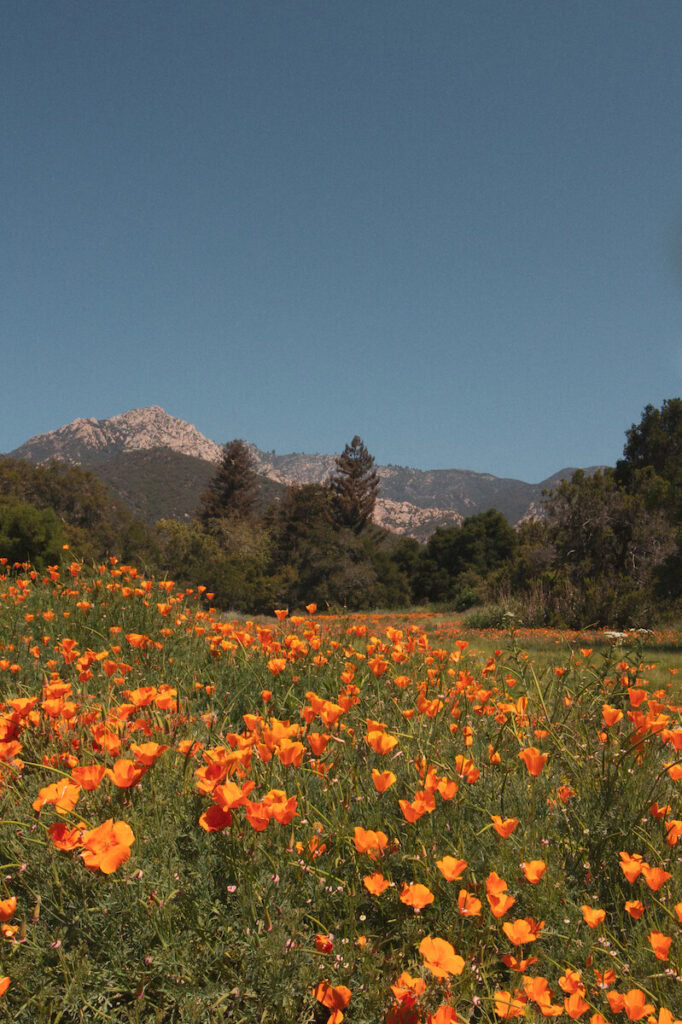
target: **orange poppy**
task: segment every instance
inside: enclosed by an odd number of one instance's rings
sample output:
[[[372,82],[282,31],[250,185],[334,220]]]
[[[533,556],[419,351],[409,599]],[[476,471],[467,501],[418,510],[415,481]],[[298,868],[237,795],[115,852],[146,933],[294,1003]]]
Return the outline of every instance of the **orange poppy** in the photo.
[[[392,883],[386,879],[380,872],[376,872],[363,878],[363,883],[366,889],[373,895],[378,896],[382,894],[386,889],[390,887]]]
[[[503,923],[503,930],[512,943],[517,946],[527,943],[536,941],[544,925],[544,921],[539,923],[530,918],[524,918],[509,922]]]
[[[375,730],[368,733],[365,740],[375,753],[382,755],[389,753],[398,743],[398,738],[390,735],[382,730]]]
[[[73,810],[79,798],[80,786],[72,784],[67,778],[41,789],[32,804],[33,810],[40,811],[45,804],[53,804],[58,814],[65,814]]]
[[[519,823],[519,819],[514,818],[504,819],[497,815],[491,815],[491,821],[496,832],[503,838],[508,838],[513,832]]]
[[[413,883],[411,884],[403,883],[403,888],[400,897],[401,902],[413,908],[416,913],[426,906],[434,902],[434,895],[428,888],[420,883]]]
[[[129,859],[131,852],[130,848],[135,841],[135,837],[131,829],[125,822],[109,819],[101,825],[83,833],[82,840],[84,848],[81,855],[86,867],[91,870],[99,870],[108,875],[113,872]]]
[[[372,780],[377,791],[382,794],[397,781],[396,775],[390,771],[380,772],[376,769],[372,769]]]
[[[365,853],[373,859],[376,859],[385,849],[389,838],[381,831],[368,830],[358,826],[354,828],[354,843],[356,848],[359,853]]]
[[[545,873],[546,869],[546,865],[544,861],[540,860],[533,860],[528,862],[522,862],[520,866],[527,881],[533,884],[537,884]]]
[[[10,897],[1,901],[0,902],[0,922],[5,922],[11,919],[16,910],[17,905],[17,901],[16,897]]]
[[[494,1002],[496,1015],[503,1019],[509,1019],[518,1017],[525,1013],[526,998],[518,991],[512,996],[508,991],[502,990],[497,990],[494,994]]]
[[[112,769],[106,769],[106,773],[118,788],[129,788],[137,784],[146,772],[147,768],[143,765],[136,764],[128,759],[123,758],[117,760],[114,764]]]
[[[87,791],[92,791],[98,788],[102,781],[106,773],[105,767],[100,765],[89,765],[76,767],[72,769],[71,775],[75,783]]]
[[[581,908],[585,923],[591,928],[597,928],[605,919],[606,911],[600,908],[593,908],[587,905],[582,905]]]
[[[464,959],[456,953],[452,945],[442,938],[425,937],[420,943],[419,950],[425,962],[424,966],[436,977],[442,979],[447,978],[451,975],[460,975],[464,969],[465,963]]]
[[[458,898],[458,903],[459,913],[464,917],[480,916],[482,904],[480,900],[471,894],[465,889],[461,889]]]
[[[665,962],[668,958],[669,950],[673,939],[660,932],[652,931],[649,936],[649,941],[656,958]]]
[[[658,891],[672,875],[658,867],[651,868],[648,864],[642,864],[642,873],[649,888],[654,891]]]
[[[327,1024],[340,1024],[344,1017],[342,1010],[347,1007],[352,995],[351,990],[342,985],[333,987],[326,980],[319,983],[313,991],[313,994],[317,1001],[332,1011],[328,1019]]]
[[[627,913],[633,918],[637,920],[643,915],[645,909],[643,903],[638,900],[634,901],[626,901],[624,906]]]
[[[548,758],[548,753],[541,753],[539,749],[535,747],[529,747],[521,750],[518,756],[523,760],[530,775],[536,777],[540,774]]]
[[[467,861],[449,856],[446,856],[435,863],[447,881],[452,881],[457,880],[468,866]]]

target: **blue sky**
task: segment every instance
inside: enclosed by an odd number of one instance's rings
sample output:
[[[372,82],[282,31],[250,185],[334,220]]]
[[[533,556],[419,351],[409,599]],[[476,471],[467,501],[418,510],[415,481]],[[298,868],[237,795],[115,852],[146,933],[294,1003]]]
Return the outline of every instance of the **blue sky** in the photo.
[[[337,452],[358,432],[379,463],[464,468],[537,482],[562,467],[612,463],[621,455],[626,431],[642,411],[682,392],[682,3],[618,0],[220,0],[11,0],[3,5],[0,62],[3,146],[0,155],[0,365],[2,369],[0,452],[81,416],[104,418],[137,406],[158,404],[219,442],[241,436],[267,450]]]

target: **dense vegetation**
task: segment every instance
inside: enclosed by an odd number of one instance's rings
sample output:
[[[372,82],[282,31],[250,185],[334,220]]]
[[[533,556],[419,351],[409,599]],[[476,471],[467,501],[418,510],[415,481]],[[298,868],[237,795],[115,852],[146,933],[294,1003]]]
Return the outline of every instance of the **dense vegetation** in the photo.
[[[503,639],[463,635],[458,622],[424,615],[319,616],[312,602],[301,617],[279,610],[266,622],[229,621],[198,600],[202,588],[184,588],[111,561],[90,569],[67,554],[44,571],[0,564],[0,827],[3,857],[0,899],[0,1018],[19,1024],[336,1024],[493,1024],[517,1018],[536,1024],[548,1018],[595,1024],[680,1024],[682,885],[680,870],[682,747],[678,669],[649,637],[620,646],[605,636],[543,636],[550,653],[540,660],[517,634]]]
[[[91,473],[57,464],[41,466],[0,458],[0,541],[12,561],[55,562],[60,543],[67,543],[86,561],[113,555],[189,586],[202,580],[222,608],[264,613],[276,606],[299,608],[311,601],[334,610],[433,605],[460,611],[474,608],[480,624],[498,625],[507,611],[529,625],[573,625],[649,626],[666,614],[674,615],[682,597],[682,398],[673,398],[658,409],[647,405],[640,422],[627,431],[624,455],[616,467],[589,475],[579,472],[546,495],[541,514],[512,529],[502,514],[494,510],[466,519],[462,525],[438,528],[425,545],[378,528],[371,519],[379,487],[373,459],[358,436],[345,448],[328,483],[274,489],[256,475],[248,447],[238,440],[225,446],[220,468],[198,496],[193,520],[164,520],[151,527],[136,519]]]

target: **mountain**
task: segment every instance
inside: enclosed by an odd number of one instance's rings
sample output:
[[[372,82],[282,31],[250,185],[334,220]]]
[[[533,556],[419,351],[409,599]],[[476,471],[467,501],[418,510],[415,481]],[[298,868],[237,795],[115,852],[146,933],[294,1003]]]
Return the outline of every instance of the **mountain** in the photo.
[[[157,405],[145,408],[132,410],[104,420],[79,418],[55,431],[35,436],[9,454],[13,457],[36,462],[44,462],[54,459],[88,468],[128,452],[164,448],[213,463],[219,461],[220,447],[205,437],[191,424],[171,416]]]
[[[171,416],[157,406],[128,411],[105,420],[80,418],[52,432],[34,436],[8,455],[34,462],[46,462],[54,459],[89,468],[105,481],[138,515],[150,521],[160,518],[186,518],[192,515],[219,459],[220,447],[187,422]],[[536,484],[458,469],[426,470],[390,465],[377,467],[381,488],[374,520],[392,531],[425,540],[438,526],[460,524],[463,518],[495,508],[504,513],[512,524],[537,513],[544,491],[557,486],[561,479],[570,479],[575,470],[569,467]],[[262,500],[277,501],[285,484],[324,481],[335,468],[335,455],[295,453],[280,455],[250,446],[261,482]]]

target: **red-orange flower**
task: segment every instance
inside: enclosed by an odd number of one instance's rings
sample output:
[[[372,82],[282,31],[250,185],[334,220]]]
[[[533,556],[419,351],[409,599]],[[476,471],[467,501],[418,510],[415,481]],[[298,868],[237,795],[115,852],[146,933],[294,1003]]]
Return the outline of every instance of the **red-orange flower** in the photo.
[[[491,821],[496,832],[503,838],[507,838],[512,834],[520,820],[515,818],[503,819],[498,815],[491,815]]]
[[[446,856],[435,863],[446,880],[451,881],[457,880],[468,866],[467,861],[449,856]]]
[[[606,915],[606,911],[600,908],[593,908],[587,905],[582,905],[581,908],[585,923],[591,928],[597,928],[604,920]]]
[[[656,958],[662,961],[667,961],[670,947],[673,939],[660,932],[652,931],[649,936],[649,941]]]
[[[376,872],[363,878],[363,883],[366,889],[373,895],[378,896],[382,894],[385,890],[391,886],[391,882],[386,879],[380,872]]]
[[[410,884],[404,883],[400,898],[401,902],[412,907],[415,911],[419,911],[434,901],[434,895],[428,888],[420,883],[414,883]]]
[[[464,959],[455,953],[453,946],[442,938],[425,937],[420,943],[419,950],[425,962],[425,967],[435,976],[439,978],[446,978],[452,975],[460,975],[464,969],[465,963]]]
[[[524,918],[509,922],[503,923],[503,930],[512,943],[517,946],[530,942],[536,941],[541,931],[544,926],[544,922],[537,922],[531,918]]]
[[[109,819],[101,825],[83,833],[82,840],[84,849],[80,854],[86,866],[91,870],[101,870],[105,875],[113,872],[129,859],[131,852],[130,848],[135,841],[135,837],[130,827],[123,821],[113,822],[113,819]]]
[[[523,760],[530,775],[534,777],[538,776],[542,770],[548,758],[548,753],[541,753],[539,749],[535,747],[529,747],[521,750],[518,756]]]
[[[328,1019],[327,1024],[340,1024],[344,1017],[342,1010],[347,1007],[352,995],[351,990],[342,985],[333,987],[326,980],[319,983],[313,991],[313,994],[317,1001],[332,1011]]]
[[[373,859],[375,859],[383,852],[387,845],[388,838],[384,832],[365,829],[359,826],[354,828],[354,841],[356,849],[360,853],[365,853]]]
[[[520,866],[527,881],[532,884],[536,884],[539,882],[546,870],[546,863],[541,860],[534,860],[527,862],[522,862]]]

